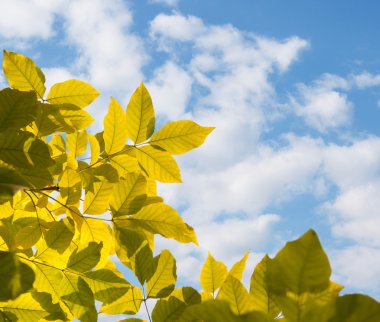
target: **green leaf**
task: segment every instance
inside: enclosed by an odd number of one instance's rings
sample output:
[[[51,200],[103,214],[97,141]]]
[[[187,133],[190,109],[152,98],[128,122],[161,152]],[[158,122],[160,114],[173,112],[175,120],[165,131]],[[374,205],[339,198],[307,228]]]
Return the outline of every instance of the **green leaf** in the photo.
[[[117,225],[129,224],[135,226],[142,228],[152,233],[157,234],[157,233],[167,238],[173,238],[178,241],[183,243],[192,242],[197,244],[197,240],[194,231],[191,227],[184,223],[182,219],[179,215],[176,210],[165,204],[161,203],[155,203],[144,207],[137,213],[127,219],[118,220],[118,217],[114,220]]]
[[[26,292],[32,288],[35,277],[33,270],[27,265],[19,261],[17,255],[13,253],[0,251],[0,286],[1,284],[0,293],[0,301],[5,301],[17,298],[21,294]]]
[[[34,263],[36,277],[35,281],[34,286],[37,290],[51,294],[53,303],[57,303],[60,299],[60,285],[62,280],[64,276],[61,270],[50,266],[43,263],[38,263],[36,260]]]
[[[121,180],[114,186],[112,196],[110,201],[110,205],[113,217],[133,214],[139,211],[143,206],[146,199],[147,182],[146,178],[142,175],[138,173],[128,173],[123,180]]]
[[[0,133],[0,159],[14,166],[24,168],[45,168],[54,165],[54,162],[50,156],[48,146],[42,141],[34,138],[33,134],[29,132],[8,130],[8,131]],[[11,136],[12,140],[8,140]]]
[[[250,294],[252,294],[252,299],[255,309],[255,310],[262,311],[268,313],[273,319],[278,316],[281,310],[275,300],[275,298],[271,291],[269,290],[267,285],[266,278],[268,263],[272,260],[266,254],[259,264],[257,264],[251,277],[250,286]]]
[[[187,308],[181,318],[181,322],[200,322],[198,321],[207,322],[269,322],[274,320],[261,312],[251,312],[245,315],[241,316],[237,316],[231,311],[227,302],[221,301],[207,301],[200,304],[193,305]]]
[[[228,274],[228,270],[224,263],[215,260],[209,251],[209,253],[205,263],[201,271],[200,279],[200,283],[204,291],[214,294],[217,289],[221,287],[226,278]]]
[[[176,275],[176,263],[174,258],[171,253],[167,250],[163,250],[160,255],[156,256],[153,260],[153,267],[156,268],[152,277],[148,280],[147,285],[147,298],[160,298],[168,296],[174,289],[177,276]]]
[[[103,135],[105,146],[105,150],[108,155],[113,154],[122,150],[125,146],[128,135],[127,128],[125,113],[119,103],[112,97],[109,106],[108,112],[104,119],[104,131]]]
[[[103,305],[100,310],[100,312],[106,314],[110,315],[115,314],[135,314],[139,311],[140,307],[143,297],[141,290],[137,287],[132,286],[125,295],[121,297],[117,300],[111,303]]]
[[[189,151],[201,145],[209,134],[214,130],[214,127],[203,127],[192,121],[188,120],[182,120],[180,121],[170,122],[163,127],[156,133],[152,137],[148,142],[152,145],[159,146],[168,152],[172,154],[181,154]]]
[[[133,94],[127,107],[126,113],[127,125],[127,129],[130,137],[132,141],[136,144],[146,141],[154,132],[155,122],[154,108],[153,107],[151,98],[149,93],[142,82]]]
[[[224,282],[218,294],[217,299],[220,300],[224,300],[228,302],[233,313],[239,315],[243,315],[247,313],[252,312],[255,308],[251,297],[241,282],[233,276],[229,275]]]
[[[304,292],[319,292],[325,289],[329,286],[329,279],[331,274],[331,270],[329,262],[316,234],[313,230],[310,230],[302,236],[297,241],[288,242],[284,248],[276,255],[276,257],[267,264],[267,281],[269,290],[276,293],[282,293],[290,291],[296,294],[301,294]]]
[[[102,243],[90,242],[87,247],[79,251],[75,250],[71,255],[67,264],[67,268],[80,272],[85,272],[89,271],[99,262],[100,258],[100,252],[103,245]]]
[[[36,94],[33,92],[22,92],[8,88],[7,88],[0,91],[0,132],[9,129],[19,129],[26,126],[36,119],[37,113],[37,103]]]
[[[51,103],[56,104],[61,104],[66,103],[75,105],[81,108],[85,107],[92,103],[99,95],[100,93],[96,90],[89,84],[79,80],[71,79],[66,81],[59,83],[54,84],[50,90],[46,100]]]
[[[17,170],[18,174],[22,176],[23,179],[27,182],[27,186],[38,189],[46,187],[53,183],[53,178],[51,174],[48,169],[44,168],[33,168],[35,169],[27,168],[18,168]]]
[[[181,318],[184,311],[188,306],[200,303],[201,301],[201,297],[199,293],[194,289],[190,287],[182,287],[184,288],[175,289],[167,299],[160,299],[156,304],[153,310],[152,314],[152,318],[154,322],[177,322],[181,321]]]
[[[136,157],[138,161],[142,167],[148,174],[150,178],[155,179],[161,182],[168,183],[173,183],[171,182],[180,183],[181,179],[180,171],[177,164],[175,160],[168,152],[157,149],[151,146],[143,146],[143,147],[135,149]]]
[[[3,69],[6,77],[10,85],[14,88],[23,91],[28,91],[33,90],[37,93],[38,97],[42,99],[46,89],[44,85],[45,81],[45,77],[41,70],[37,66],[31,59],[27,57],[20,54],[4,50]]]
[[[17,191],[23,188],[26,188],[32,186],[28,182],[15,171],[14,170],[3,167],[0,166],[0,204],[10,200]]]

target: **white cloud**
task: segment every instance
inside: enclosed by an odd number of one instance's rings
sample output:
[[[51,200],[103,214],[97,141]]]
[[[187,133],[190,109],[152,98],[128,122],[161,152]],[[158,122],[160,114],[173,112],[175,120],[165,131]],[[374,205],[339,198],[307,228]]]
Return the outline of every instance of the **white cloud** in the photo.
[[[62,5],[66,2],[62,0],[53,0],[49,1],[39,0],[1,0],[0,5],[1,18],[0,21],[0,35],[8,39],[15,38],[23,39],[36,38],[46,39],[55,34],[54,27],[55,15],[63,9]]]
[[[312,86],[307,86],[303,84],[298,84],[298,98],[291,97],[291,104],[295,107],[295,111],[297,115],[303,118],[308,125],[322,132],[325,132],[332,129],[336,129],[346,125],[350,124],[353,111],[353,104],[349,100],[346,94],[332,88],[343,86],[340,83],[336,84],[334,80],[328,79],[328,83],[323,83],[319,80]]]
[[[184,115],[191,93],[192,79],[186,71],[176,64],[172,62],[167,62],[167,63],[155,70],[152,80],[146,84],[147,87],[150,93],[156,110],[158,114],[166,116],[170,120],[177,120]]]
[[[132,13],[122,0],[118,0],[110,2],[98,0],[81,0],[77,1],[72,1],[65,6],[64,16],[65,18],[65,30],[67,37],[67,41],[71,44],[75,45],[78,52],[78,58],[76,62],[78,69],[88,73],[90,81],[94,86],[102,90],[112,91],[114,94],[120,92],[129,94],[138,86],[139,82],[143,80],[143,76],[141,71],[142,65],[146,62],[147,56],[140,38],[129,31],[132,21]]]
[[[353,83],[361,89],[364,89],[369,87],[378,86],[380,85],[380,75],[375,75],[371,73],[367,72],[363,72],[363,73],[355,75],[352,76]]]

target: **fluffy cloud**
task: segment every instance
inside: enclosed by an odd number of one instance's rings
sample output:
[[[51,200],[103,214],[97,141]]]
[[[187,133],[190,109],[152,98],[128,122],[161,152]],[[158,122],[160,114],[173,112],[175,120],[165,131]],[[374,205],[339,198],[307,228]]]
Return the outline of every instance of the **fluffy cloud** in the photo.
[[[39,0],[20,0],[16,1],[12,0],[4,0],[0,2],[0,12],[2,13],[0,21],[0,35],[8,39],[15,38],[25,40],[31,38],[37,38],[46,39],[55,34],[54,27],[55,15],[62,10],[63,0],[53,0],[49,1]]]
[[[162,4],[170,7],[177,7],[179,2],[179,0],[148,0],[152,3]]]
[[[361,89],[364,89],[369,87],[378,86],[380,85],[380,75],[375,75],[368,72],[363,72],[363,73],[352,76],[352,79],[353,83]]]

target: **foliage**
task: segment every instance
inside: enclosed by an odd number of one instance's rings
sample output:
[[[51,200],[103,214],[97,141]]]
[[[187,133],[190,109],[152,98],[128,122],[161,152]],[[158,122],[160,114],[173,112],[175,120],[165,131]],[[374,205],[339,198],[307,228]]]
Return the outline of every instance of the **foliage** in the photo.
[[[342,287],[330,280],[331,270],[328,260],[315,233],[311,230],[297,240],[289,243],[272,259],[267,256],[257,265],[252,275],[249,291],[241,281],[249,252],[230,269],[209,254],[200,275],[202,293],[190,287],[176,287],[176,262],[169,250],[154,254],[154,235],[159,235],[185,243],[197,243],[196,235],[192,227],[185,223],[175,209],[166,204],[156,193],[156,181],[167,183],[181,181],[180,171],[173,155],[181,154],[201,145],[214,128],[200,126],[190,120],[171,122],[155,132],[155,114],[150,96],[143,83],[135,90],[125,111],[115,99],[111,98],[102,133],[92,134],[85,129],[94,121],[85,109],[99,94],[90,84],[77,80],[69,80],[53,85],[46,97],[45,76],[32,60],[20,54],[4,51],[3,70],[11,87],[0,91],[0,311],[0,321],[69,321],[75,319],[86,322],[96,321],[99,314],[129,314],[124,321],[143,321],[132,317],[151,299],[158,300],[149,318],[156,322],[197,321],[272,321],[280,316],[286,322],[316,321],[323,322],[380,321],[380,304],[366,296],[359,294],[339,296]],[[139,285],[134,285],[125,279],[113,261],[114,256],[136,276]],[[94,305],[96,300],[101,304],[100,308]]]

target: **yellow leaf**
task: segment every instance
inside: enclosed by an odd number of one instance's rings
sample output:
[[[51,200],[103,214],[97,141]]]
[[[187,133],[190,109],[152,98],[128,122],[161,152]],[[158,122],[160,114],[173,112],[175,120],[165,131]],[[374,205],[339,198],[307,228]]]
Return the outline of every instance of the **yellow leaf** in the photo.
[[[202,269],[200,277],[200,282],[202,287],[204,291],[212,293],[214,295],[216,290],[221,287],[226,278],[228,274],[228,270],[224,263],[215,260],[209,251],[205,264]]]
[[[183,221],[175,209],[163,203],[155,203],[144,207],[137,213],[126,220],[115,218],[114,221],[117,224],[125,222],[128,222],[135,226],[142,228],[152,233],[159,234],[167,238],[173,238],[178,241],[185,243],[192,242],[197,244],[197,240],[193,228],[183,222]]]
[[[72,134],[67,134],[67,146],[70,152],[74,157],[75,158],[79,156],[83,155],[86,150],[87,146],[87,140],[88,136],[86,131],[84,129],[83,131],[71,133]]]
[[[99,158],[100,152],[100,146],[98,141],[94,135],[90,134],[88,134],[88,139],[90,144],[91,154],[91,160],[90,164],[93,164],[97,162]]]
[[[147,282],[147,298],[159,298],[168,296],[174,289],[176,280],[176,263],[174,258],[171,253],[167,250],[163,250],[160,255],[156,256],[153,261],[153,266],[155,269],[154,273],[151,278]]]
[[[110,205],[113,217],[133,214],[140,210],[144,203],[146,199],[146,189],[147,183],[146,178],[142,175],[138,173],[129,173],[125,176],[124,180],[120,180],[114,187],[112,195],[110,202]]]
[[[217,299],[224,300],[228,302],[232,311],[233,312],[238,315],[242,315],[250,312],[254,310],[254,306],[250,295],[245,288],[241,282],[233,276],[229,275],[226,279],[221,288],[218,294]]]
[[[143,146],[143,147],[135,149],[136,157],[138,161],[142,167],[148,174],[151,179],[155,179],[161,182],[168,183],[181,183],[181,177],[179,168],[176,162],[172,156],[168,152],[157,149],[151,146]]]
[[[92,189],[87,190],[85,196],[83,207],[83,213],[88,214],[102,214],[108,210],[109,200],[111,196],[113,187],[113,183],[108,182],[105,178],[103,180],[96,182],[92,183]]]
[[[76,171],[71,169],[72,168],[67,167],[60,177],[59,183],[60,193],[60,202],[66,205],[73,205],[77,204],[80,200],[82,193],[82,183],[80,175]]]
[[[139,311],[140,307],[143,297],[141,291],[138,287],[134,287],[132,286],[125,295],[121,297],[117,300],[111,303],[102,306],[100,310],[101,313],[113,315],[111,314],[135,314]]]
[[[240,281],[242,280],[242,276],[245,268],[247,259],[248,259],[249,255],[250,252],[248,251],[244,256],[242,259],[235,263],[229,272],[229,276],[230,275],[234,277]]]
[[[113,156],[110,160],[110,164],[116,169],[120,177],[125,177],[126,174],[130,172],[139,172],[140,170],[137,159],[128,155],[124,154],[120,154],[120,155]]]
[[[133,94],[127,107],[126,113],[128,133],[132,141],[136,144],[146,141],[154,132],[155,122],[154,108],[153,107],[151,98],[149,93],[142,82]]]
[[[98,97],[100,93],[96,90],[89,84],[79,80],[71,79],[66,81],[59,83],[54,84],[50,90],[46,100],[54,104],[60,104],[67,103],[75,105],[81,108],[83,108],[87,106]]]
[[[201,145],[209,134],[213,131],[214,127],[203,127],[192,121],[188,120],[182,120],[180,121],[170,122],[163,127],[156,133],[152,137],[148,142],[152,145],[159,146],[167,151],[172,154],[180,154],[184,153]]]
[[[23,91],[28,91],[33,90],[37,93],[38,97],[42,99],[46,89],[44,85],[45,81],[45,76],[35,63],[29,58],[20,54],[19,54],[4,50],[4,54],[3,67],[4,73],[11,87]]]
[[[119,103],[112,97],[109,106],[108,112],[104,119],[104,131],[103,135],[105,146],[105,150],[108,155],[113,154],[122,150],[125,146],[128,135],[125,113]]]

